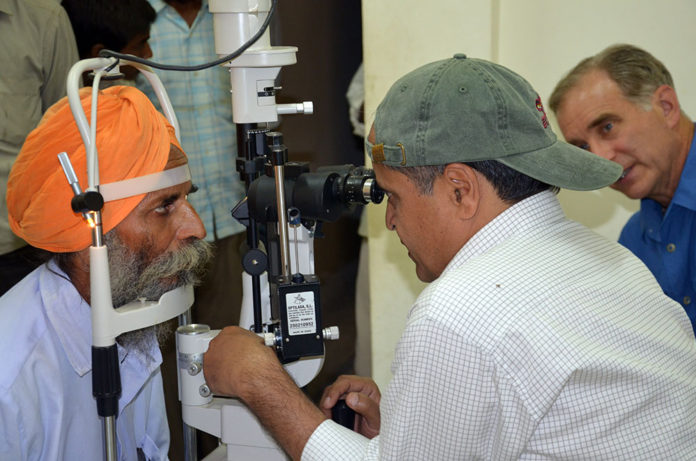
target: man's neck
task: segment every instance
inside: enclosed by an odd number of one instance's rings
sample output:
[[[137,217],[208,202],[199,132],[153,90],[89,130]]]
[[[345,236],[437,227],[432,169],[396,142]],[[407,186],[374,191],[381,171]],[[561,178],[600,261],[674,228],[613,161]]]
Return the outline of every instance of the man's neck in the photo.
[[[688,155],[693,141],[694,133],[694,122],[692,121],[686,116],[682,114],[677,130],[679,135],[680,143],[680,150],[679,155],[674,161],[670,179],[671,193],[666,203],[658,200],[663,206],[667,207],[673,198],[681,178],[686,161]]]
[[[173,7],[186,22],[190,28],[195,20],[201,8],[202,4],[202,0],[165,0],[166,3]]]
[[[683,157],[685,161],[688,154],[692,144],[695,130],[695,126],[693,121],[684,116],[683,119],[684,127],[683,129],[685,134],[684,135],[685,144],[684,147],[684,153]]]
[[[69,255],[67,258],[62,258],[58,263],[59,268],[64,271],[78,292],[85,301],[90,305],[91,295],[90,273],[89,248]]]

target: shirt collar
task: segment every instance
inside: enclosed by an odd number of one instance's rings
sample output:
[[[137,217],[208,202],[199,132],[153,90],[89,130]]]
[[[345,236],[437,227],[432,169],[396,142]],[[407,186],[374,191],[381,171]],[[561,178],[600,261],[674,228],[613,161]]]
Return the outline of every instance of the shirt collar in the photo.
[[[149,0],[150,4],[158,15],[160,11],[167,6],[168,6],[166,2],[163,0]]]
[[[663,211],[662,205],[650,198],[645,198],[641,199],[640,206],[639,221],[642,235],[646,235],[649,229],[659,229],[665,218],[671,213],[674,206],[677,206],[691,210],[696,212],[696,134],[693,138],[691,146],[683,167],[678,186],[672,199],[667,209]],[[650,237],[659,241],[660,237],[659,232],[651,232]]]
[[[552,191],[543,191],[513,205],[496,217],[475,234],[459,251],[449,263],[442,274],[461,266],[469,260],[488,251],[494,247],[516,235],[527,234],[531,231],[554,222],[558,222],[566,219],[557,197]]]
[[[66,274],[62,271],[54,261],[49,261],[42,269],[39,285],[41,297],[46,310],[47,316],[61,343],[69,361],[78,375],[82,376],[91,370],[91,338],[92,334],[90,308],[81,296]]]
[[[15,10],[11,1],[9,0],[0,0],[0,13],[4,13],[10,15],[14,14]]]
[[[40,293],[49,321],[56,333],[70,363],[77,374],[82,376],[92,370],[92,359],[91,355],[92,339],[91,308],[81,296],[66,274],[52,260],[42,267],[40,278]],[[161,364],[161,353],[153,334],[149,353],[153,360],[149,360],[141,354],[129,352],[119,345],[118,349],[119,361],[122,365],[129,357],[137,361],[147,376]]]
[[[680,180],[670,205],[675,204],[691,210],[696,210],[696,134],[693,138],[689,152],[685,161]]]

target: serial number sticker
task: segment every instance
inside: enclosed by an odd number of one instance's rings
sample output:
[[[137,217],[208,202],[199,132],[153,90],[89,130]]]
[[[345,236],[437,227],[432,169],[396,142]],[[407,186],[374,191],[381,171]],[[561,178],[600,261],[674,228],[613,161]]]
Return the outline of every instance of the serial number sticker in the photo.
[[[315,307],[314,292],[310,291],[309,292],[291,293],[286,294],[286,299],[288,332],[290,336],[316,333],[317,328],[317,324]]]

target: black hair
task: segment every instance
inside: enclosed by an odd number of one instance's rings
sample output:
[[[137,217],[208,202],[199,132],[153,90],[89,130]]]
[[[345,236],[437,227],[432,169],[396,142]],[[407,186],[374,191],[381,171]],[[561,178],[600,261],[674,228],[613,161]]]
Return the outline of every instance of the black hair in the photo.
[[[467,162],[465,164],[482,174],[493,186],[500,199],[508,203],[513,204],[545,190],[552,190],[555,194],[559,191],[558,187],[550,185],[535,179],[494,160],[483,160],[485,161]]]
[[[62,5],[66,11],[71,23],[77,44],[79,56],[84,59],[90,57],[92,47],[96,44],[102,44],[107,49],[120,52],[137,34],[149,34],[150,27],[156,17],[156,13],[147,0],[62,0]]]
[[[473,162],[462,162],[466,165],[482,174],[493,186],[499,198],[505,202],[513,204],[545,190],[550,190],[557,193],[559,188],[542,182],[517,171],[495,160],[485,160]],[[394,170],[406,175],[422,194],[432,194],[434,180],[444,173],[446,165],[435,165],[431,166],[405,167],[388,167]]]

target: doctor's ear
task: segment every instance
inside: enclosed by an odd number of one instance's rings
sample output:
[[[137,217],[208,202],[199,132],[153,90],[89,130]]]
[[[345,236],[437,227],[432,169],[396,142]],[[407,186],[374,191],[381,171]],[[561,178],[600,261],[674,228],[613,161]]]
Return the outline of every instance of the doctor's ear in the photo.
[[[446,166],[443,176],[445,180],[445,184],[448,196],[453,204],[459,208],[463,207],[468,210],[477,207],[480,196],[480,188],[479,179],[474,169],[462,163],[453,163]]]

